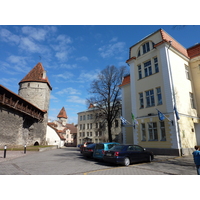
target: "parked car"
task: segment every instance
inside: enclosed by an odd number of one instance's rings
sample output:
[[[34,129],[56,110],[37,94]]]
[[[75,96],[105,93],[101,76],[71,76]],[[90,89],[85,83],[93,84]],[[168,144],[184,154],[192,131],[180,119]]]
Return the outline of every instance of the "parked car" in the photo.
[[[89,157],[92,158],[93,156],[94,149],[96,145],[95,143],[91,144],[88,144],[87,147],[84,148],[82,152],[82,155],[89,158]]]
[[[94,151],[93,158],[99,160],[103,160],[103,158],[105,151],[106,151],[112,148],[113,146],[118,145],[120,144],[115,142],[114,142],[111,142],[107,143],[100,143],[96,144]]]
[[[94,143],[92,142],[85,142],[85,143],[80,145],[80,152],[81,154],[86,146],[87,148],[87,145],[92,144]]]
[[[154,156],[152,152],[150,151],[148,151],[144,148],[138,145],[118,145],[105,152],[104,157],[104,161],[111,163],[120,164],[127,166],[133,163],[138,162],[151,162],[154,158]]]

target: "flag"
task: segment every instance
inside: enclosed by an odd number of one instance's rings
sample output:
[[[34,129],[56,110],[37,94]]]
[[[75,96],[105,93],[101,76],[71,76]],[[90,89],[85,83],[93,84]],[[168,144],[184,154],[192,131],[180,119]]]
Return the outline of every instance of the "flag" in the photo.
[[[133,114],[131,112],[132,120],[134,120],[134,118],[135,118]]]
[[[127,121],[126,119],[121,116],[120,118],[123,125],[125,125]]]
[[[177,110],[175,105],[174,104],[174,109],[177,120],[180,120],[180,118]]]
[[[135,118],[134,123],[138,125],[139,124],[137,120]]]
[[[158,113],[158,116],[160,121],[163,121],[165,118],[164,114],[162,113],[158,110],[157,109]]]

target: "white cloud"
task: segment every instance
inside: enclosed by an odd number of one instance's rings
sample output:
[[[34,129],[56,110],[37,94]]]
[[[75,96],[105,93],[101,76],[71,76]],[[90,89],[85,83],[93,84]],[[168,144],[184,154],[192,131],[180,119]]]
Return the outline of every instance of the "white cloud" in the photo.
[[[58,98],[51,94],[50,97],[50,99],[57,100]]]
[[[115,42],[119,39],[117,37],[115,37],[113,38],[108,42]]]
[[[77,61],[88,61],[88,57],[84,56],[76,58]]]
[[[74,74],[73,74],[69,72],[65,72],[65,73],[54,75],[52,76],[55,77],[58,82],[62,81],[63,80],[68,80],[72,78],[73,76],[74,78]]]
[[[110,57],[120,53],[124,51],[125,45],[125,43],[123,42],[117,42],[117,43],[105,45],[101,47],[98,49],[100,53],[100,55],[104,58]]]
[[[16,35],[11,33],[9,30],[5,29],[0,29],[0,39],[5,42],[10,42],[11,43],[18,44],[20,40],[20,37]]]
[[[47,34],[47,30],[41,28],[37,28],[28,26],[24,26],[23,28],[22,26],[22,33],[23,33],[31,37],[36,40],[40,41],[45,40],[46,34]]]
[[[82,71],[79,77],[78,78],[79,81],[84,82],[90,82],[97,78],[97,76],[99,72],[100,71],[96,69],[96,70],[89,72]]]
[[[9,56],[7,60],[12,63],[17,63],[26,64],[27,62],[26,63],[27,57],[22,56],[18,56],[12,55],[10,56]]]
[[[76,94],[77,95],[81,94],[79,91],[73,88],[69,87],[70,88],[66,88],[57,92],[56,93],[56,94],[61,95],[65,94],[74,95]]]
[[[84,104],[86,103],[86,99],[83,99],[78,96],[68,96],[66,101],[69,102],[77,103]]]

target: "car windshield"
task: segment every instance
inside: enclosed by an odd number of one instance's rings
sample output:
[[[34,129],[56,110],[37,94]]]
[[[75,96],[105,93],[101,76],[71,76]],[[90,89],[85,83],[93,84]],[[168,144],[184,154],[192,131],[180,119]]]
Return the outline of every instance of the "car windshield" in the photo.
[[[108,149],[110,149],[117,144],[108,144]]]
[[[123,150],[124,146],[125,145],[115,145],[117,146],[113,146],[110,150],[119,151]]]

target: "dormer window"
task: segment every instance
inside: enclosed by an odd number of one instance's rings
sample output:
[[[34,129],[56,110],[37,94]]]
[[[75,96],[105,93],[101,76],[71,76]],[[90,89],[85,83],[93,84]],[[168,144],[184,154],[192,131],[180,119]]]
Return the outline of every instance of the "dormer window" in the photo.
[[[150,51],[150,46],[148,41],[147,44],[146,42],[143,46],[142,44],[143,52],[143,54],[148,53],[146,52]]]

